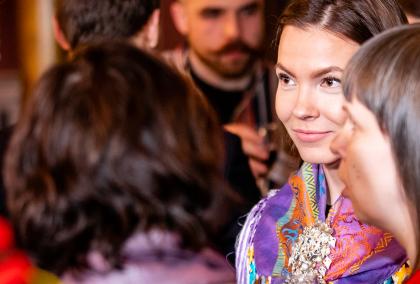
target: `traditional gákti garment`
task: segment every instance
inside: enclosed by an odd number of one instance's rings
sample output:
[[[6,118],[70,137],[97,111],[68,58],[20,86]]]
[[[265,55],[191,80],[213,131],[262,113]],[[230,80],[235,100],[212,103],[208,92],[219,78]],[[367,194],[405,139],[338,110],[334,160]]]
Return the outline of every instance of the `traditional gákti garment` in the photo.
[[[397,273],[407,260],[405,251],[389,233],[385,233],[375,227],[363,224],[355,216],[350,200],[341,196],[334,204],[326,218],[327,187],[324,173],[321,165],[304,163],[299,171],[290,178],[288,183],[279,190],[272,190],[268,197],[259,202],[250,213],[238,240],[236,265],[237,269],[237,281],[242,284],[255,283],[283,283],[290,275],[288,262],[292,254],[292,249],[304,229],[319,223],[328,225],[332,230],[332,236],[335,240],[335,246],[331,247],[328,256],[331,263],[327,268],[324,280],[328,283],[392,283],[392,276]]]

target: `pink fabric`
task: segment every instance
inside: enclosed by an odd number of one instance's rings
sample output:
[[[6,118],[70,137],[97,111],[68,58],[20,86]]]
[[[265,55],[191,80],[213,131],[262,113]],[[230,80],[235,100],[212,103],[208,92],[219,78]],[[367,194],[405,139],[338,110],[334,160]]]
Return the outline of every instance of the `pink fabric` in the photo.
[[[223,257],[211,249],[205,249],[198,253],[182,250],[178,246],[179,241],[176,235],[154,231],[146,235],[142,234],[137,234],[128,241],[122,251],[123,256],[127,259],[123,264],[122,270],[111,269],[98,252],[89,252],[88,259],[91,269],[77,274],[69,271],[63,275],[62,282],[66,284],[118,284],[122,283],[126,284],[149,283],[173,284],[226,283],[235,283],[235,278],[234,271]]]

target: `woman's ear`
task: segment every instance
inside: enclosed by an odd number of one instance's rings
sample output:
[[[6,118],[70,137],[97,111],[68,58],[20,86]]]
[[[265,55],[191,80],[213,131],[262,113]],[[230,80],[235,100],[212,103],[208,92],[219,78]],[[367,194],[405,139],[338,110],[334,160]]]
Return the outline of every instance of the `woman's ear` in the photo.
[[[70,51],[71,47],[62,30],[55,15],[52,18],[52,24],[54,36],[57,43],[62,49],[66,51]]]

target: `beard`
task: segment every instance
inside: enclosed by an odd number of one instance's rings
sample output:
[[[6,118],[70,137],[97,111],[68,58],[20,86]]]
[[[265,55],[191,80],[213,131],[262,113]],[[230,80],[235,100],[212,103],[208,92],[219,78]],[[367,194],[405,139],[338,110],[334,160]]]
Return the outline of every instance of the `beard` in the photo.
[[[209,53],[203,53],[193,47],[191,47],[199,59],[207,66],[222,78],[233,79],[240,78],[249,72],[257,59],[259,59],[261,55],[259,48],[253,48],[246,44],[240,40],[228,43],[217,51]],[[229,54],[233,53],[236,53],[242,55],[235,58],[228,58]]]

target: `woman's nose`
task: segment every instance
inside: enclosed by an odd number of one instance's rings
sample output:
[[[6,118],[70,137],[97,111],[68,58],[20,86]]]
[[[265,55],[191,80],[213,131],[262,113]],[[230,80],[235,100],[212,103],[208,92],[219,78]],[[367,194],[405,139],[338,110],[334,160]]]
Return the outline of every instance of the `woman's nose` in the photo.
[[[316,102],[317,99],[315,94],[312,94],[310,89],[305,87],[300,87],[298,91],[298,95],[297,100],[295,106],[293,110],[293,114],[297,117],[304,120],[308,120],[313,119],[319,116],[320,112],[318,106]]]

